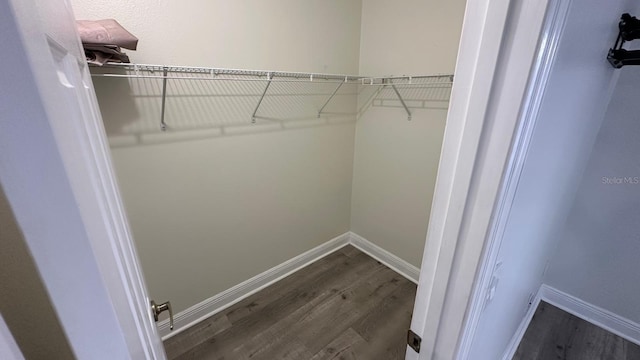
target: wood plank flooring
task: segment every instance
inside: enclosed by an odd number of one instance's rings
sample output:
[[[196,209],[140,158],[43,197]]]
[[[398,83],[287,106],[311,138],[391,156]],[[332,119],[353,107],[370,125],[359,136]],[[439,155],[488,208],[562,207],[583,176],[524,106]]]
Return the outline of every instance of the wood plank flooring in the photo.
[[[274,360],[279,359],[303,360],[340,359],[387,360],[404,359],[406,344],[406,334],[409,327],[416,289],[416,285],[370,257],[351,246],[347,246],[268,287],[220,313],[165,341],[164,345],[169,359],[183,360],[192,359],[215,359],[219,360],[254,359]]]
[[[553,360],[557,359],[570,360],[623,360],[640,359],[640,346],[632,343],[597,326],[579,318],[545,302],[541,302],[537,309],[531,322],[513,358],[515,360]]]

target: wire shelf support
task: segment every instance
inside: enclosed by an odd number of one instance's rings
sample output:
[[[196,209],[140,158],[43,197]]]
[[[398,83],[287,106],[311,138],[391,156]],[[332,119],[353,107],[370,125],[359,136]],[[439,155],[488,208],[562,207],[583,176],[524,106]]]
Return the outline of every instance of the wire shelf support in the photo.
[[[102,66],[91,66],[91,77],[97,77],[128,79],[152,79],[161,80],[160,129],[165,132],[168,128],[167,119],[168,82],[172,80],[187,81],[215,81],[230,82],[239,85],[244,83],[257,90],[261,83],[265,85],[254,96],[259,97],[250,116],[250,123],[255,125],[262,106],[269,107],[265,110],[268,114],[274,106],[273,101],[280,101],[285,96],[297,97],[304,96],[313,96],[316,108],[315,117],[319,119],[324,114],[333,114],[326,111],[337,97],[343,97],[353,93],[354,86],[358,88],[357,96],[367,96],[364,106],[355,110],[354,114],[359,116],[371,106],[400,107],[406,112],[408,121],[413,119],[412,108],[424,108],[430,102],[446,105],[454,78],[451,74],[434,75],[394,76],[375,77],[356,75],[330,74],[217,68],[138,64],[106,64]],[[301,89],[302,83],[319,84],[312,93],[295,93]],[[339,101],[335,106],[344,106],[345,101]],[[210,96],[226,96],[218,93]],[[276,82],[281,85],[273,87]],[[336,84],[331,88],[327,88],[332,84]],[[367,87],[373,90],[366,91]]]

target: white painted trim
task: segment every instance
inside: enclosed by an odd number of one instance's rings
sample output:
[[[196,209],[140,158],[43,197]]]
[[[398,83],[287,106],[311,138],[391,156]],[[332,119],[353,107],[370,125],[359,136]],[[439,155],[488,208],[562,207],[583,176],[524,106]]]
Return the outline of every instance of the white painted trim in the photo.
[[[467,359],[473,343],[491,284],[508,219],[522,173],[532,136],[534,131],[553,64],[555,60],[558,46],[563,31],[571,0],[553,0],[549,5],[546,16],[545,22],[528,86],[519,122],[511,152],[497,200],[495,212],[486,242],[483,258],[474,287],[472,298],[460,344],[458,355],[458,359]]]
[[[529,308],[526,314],[508,345],[502,360],[511,360],[515,354],[520,343],[530,323],[541,300],[541,291],[539,290],[536,295]]]
[[[423,340],[421,353],[407,350],[406,360],[455,359],[458,353],[467,314],[472,297],[472,292],[502,181],[502,176],[507,168],[511,146],[531,66],[534,60],[545,9],[548,1],[520,2],[521,7],[529,11],[530,16],[511,16],[510,10],[518,7],[510,0],[468,0],[467,4],[448,116],[421,270],[411,327]],[[505,26],[510,26],[509,34],[505,35]]]
[[[420,269],[384,249],[378,246],[361,236],[353,232],[349,232],[349,243],[353,246],[375,259],[382,263],[396,272],[414,283],[418,283],[420,273]]]
[[[420,270],[404,260],[376,245],[359,235],[352,232],[347,232],[332,239],[310,250],[261,273],[233,287],[211,297],[179,313],[174,316],[174,331],[169,331],[169,320],[165,319],[158,323],[158,328],[163,341],[185,330],[201,321],[222,311],[248,297],[307,266],[312,263],[342,248],[347,245],[351,245],[387,266],[412,282],[417,284]]]
[[[640,345],[640,324],[582,300],[545,284],[540,287],[540,296],[542,300],[602,328],[631,342]]]
[[[233,287],[213,296],[179,313],[174,316],[174,331],[169,331],[169,323],[166,319],[157,324],[163,341],[185,330],[199,322],[231,306],[314,262],[342,248],[350,243],[350,233],[346,232],[312,249],[251,278]]]
[[[437,341],[450,339],[459,336],[440,329],[445,304],[446,290],[449,286],[461,231],[465,217],[465,210],[470,199],[470,188],[473,181],[477,152],[497,70],[497,64],[510,2],[506,0],[468,0],[466,6],[455,72],[456,77],[451,91],[450,104],[431,210],[418,287],[410,329],[422,337],[422,350],[419,354],[408,348],[406,355],[406,360],[431,359],[435,356]],[[453,358],[454,346],[448,345],[450,354],[442,354],[437,358]]]
[[[544,301],[580,318],[604,329],[633,343],[640,345],[640,324],[582,300],[545,284],[542,284],[532,304],[506,349],[503,360],[511,360],[515,354],[520,343],[531,321],[540,302]]]

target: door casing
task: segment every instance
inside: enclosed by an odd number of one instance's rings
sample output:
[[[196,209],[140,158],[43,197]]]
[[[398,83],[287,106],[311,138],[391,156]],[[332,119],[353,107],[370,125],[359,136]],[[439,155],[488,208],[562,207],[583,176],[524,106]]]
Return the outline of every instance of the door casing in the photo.
[[[456,71],[456,78],[453,88],[424,254],[411,329],[422,337],[422,348],[419,354],[408,347],[406,359],[464,359],[464,331],[474,326],[468,315],[474,311],[475,298],[484,294],[472,291],[478,279],[478,269],[485,255],[483,251],[494,235],[491,231],[496,213],[500,213],[504,182],[503,178],[517,170],[509,159],[513,152],[512,144],[523,137],[523,128],[518,127],[521,110],[531,95],[527,93],[528,76],[542,59],[536,57],[538,44],[548,34],[542,31],[546,12],[550,2],[557,5],[558,1],[468,1],[466,10]],[[558,11],[558,6],[552,6],[552,11]]]

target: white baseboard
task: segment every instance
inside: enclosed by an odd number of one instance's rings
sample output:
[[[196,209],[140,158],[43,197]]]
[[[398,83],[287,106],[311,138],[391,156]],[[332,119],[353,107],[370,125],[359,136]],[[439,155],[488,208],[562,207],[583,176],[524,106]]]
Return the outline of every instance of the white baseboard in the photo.
[[[586,302],[552,287],[542,284],[540,291],[542,300],[600,327],[633,343],[640,345],[640,324],[637,323],[594,305]]]
[[[398,257],[367,240],[361,236],[353,232],[349,232],[349,243],[353,246],[389,267],[412,282],[417,284],[419,278],[420,270],[406,261]]]
[[[308,251],[270,269],[256,276],[195,305],[179,313],[174,316],[174,331],[169,331],[169,321],[165,319],[158,324],[159,332],[163,340],[165,340],[183,331],[193,325],[221,311],[272,284],[310,264],[349,244],[350,240],[350,233],[348,232],[332,239]]]
[[[503,359],[508,360],[512,359],[531,321],[540,301],[544,301],[580,318],[600,327],[633,343],[640,345],[640,324],[634,322],[594,305],[545,284],[542,284],[530,308],[511,341]]]
[[[537,293],[518,328],[514,334],[507,348],[503,357],[503,360],[512,360],[523,337],[530,323],[541,300],[541,293],[540,288]]]
[[[347,232],[287,261],[272,268],[254,277],[178,313],[174,317],[174,330],[170,332],[168,318],[158,323],[159,332],[163,341],[183,331],[201,321],[235,304],[253,294],[291,274],[349,244],[355,247],[384,264],[409,280],[417,284],[420,272],[418,268],[412,265],[353,232]]]

